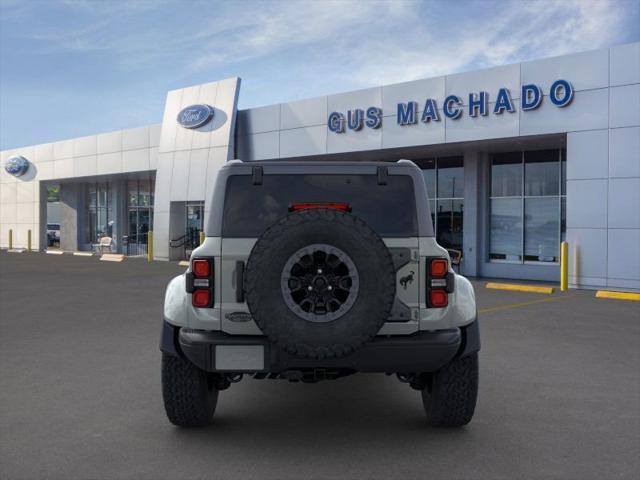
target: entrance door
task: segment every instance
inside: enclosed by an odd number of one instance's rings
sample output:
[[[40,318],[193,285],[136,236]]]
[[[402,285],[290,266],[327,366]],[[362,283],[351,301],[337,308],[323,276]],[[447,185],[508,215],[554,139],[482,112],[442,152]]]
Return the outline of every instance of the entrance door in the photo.
[[[151,215],[150,210],[144,209],[130,208],[128,214],[128,232],[126,250],[127,255],[144,255],[147,253],[148,233],[151,227]]]
[[[152,194],[154,186],[153,179],[137,179],[128,181],[128,228],[125,247],[127,255],[147,255],[148,234],[152,227],[153,215],[153,198]]]
[[[204,218],[204,202],[195,202],[186,204],[186,221],[185,232],[186,236],[185,247],[185,255],[188,259],[192,251],[200,245],[200,235],[203,230]]]
[[[46,248],[49,249],[55,248],[59,250],[61,237],[60,239],[61,228],[60,224],[61,220],[60,209],[60,185],[48,185],[47,190],[46,219],[47,223],[46,234]]]

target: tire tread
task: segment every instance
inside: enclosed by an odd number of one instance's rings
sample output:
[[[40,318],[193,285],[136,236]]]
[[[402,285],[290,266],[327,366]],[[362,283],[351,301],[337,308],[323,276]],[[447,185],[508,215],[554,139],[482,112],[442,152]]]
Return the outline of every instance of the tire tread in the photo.
[[[203,371],[188,361],[182,358],[163,353],[162,358],[162,385],[164,404],[167,416],[172,423],[179,426],[190,427],[206,426],[212,423],[217,402],[218,390],[208,386],[207,373]]]
[[[446,365],[433,375],[430,393],[426,388],[422,393],[425,410],[429,424],[433,426],[454,427],[466,425],[471,421],[475,410],[478,387],[478,354],[474,354],[461,358],[457,358]]]

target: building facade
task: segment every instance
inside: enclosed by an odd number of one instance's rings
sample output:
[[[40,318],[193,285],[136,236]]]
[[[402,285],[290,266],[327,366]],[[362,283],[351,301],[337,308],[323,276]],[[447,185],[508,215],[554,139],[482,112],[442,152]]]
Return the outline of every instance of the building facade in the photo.
[[[67,251],[92,250],[104,236],[111,239],[110,251],[134,255],[146,254],[148,231],[154,231],[154,254],[158,260],[181,259],[196,245],[207,214],[218,169],[230,159],[257,160],[305,158],[311,160],[412,160],[422,169],[431,199],[432,218],[439,243],[462,253],[460,272],[472,276],[556,281],[559,276],[559,244],[566,239],[570,246],[569,278],[571,287],[640,290],[640,42],[598,50],[238,111],[240,79],[234,78],[168,92],[161,124],[3,151],[0,179],[0,247],[7,248],[11,231],[13,247],[26,247],[30,230],[33,248],[47,249],[47,200],[51,187],[59,188],[60,248]]]

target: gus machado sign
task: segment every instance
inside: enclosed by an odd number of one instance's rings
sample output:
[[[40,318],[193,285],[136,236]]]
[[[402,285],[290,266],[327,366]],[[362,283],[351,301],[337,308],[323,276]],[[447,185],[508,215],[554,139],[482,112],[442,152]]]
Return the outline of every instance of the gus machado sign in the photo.
[[[489,94],[484,91],[468,94],[468,101],[466,106],[459,95],[450,95],[445,98],[440,107],[437,101],[431,98],[426,99],[420,115],[418,101],[410,101],[397,104],[396,122],[400,125],[408,125],[420,123],[441,122],[442,116],[454,120],[460,118],[465,110],[470,117],[486,116],[490,114],[499,115],[517,112],[508,88],[500,88],[497,93],[493,107],[489,108]],[[330,131],[338,134],[345,133],[347,129],[355,131],[361,130],[365,127],[375,129],[381,128],[384,113],[380,107],[371,106],[365,110],[357,108],[346,112],[331,112],[328,117],[327,125]],[[556,107],[562,108],[567,106],[572,102],[574,91],[571,83],[560,78],[552,84],[548,93],[549,101]],[[531,84],[521,86],[520,108],[523,112],[538,109],[543,102],[544,92],[538,85]]]

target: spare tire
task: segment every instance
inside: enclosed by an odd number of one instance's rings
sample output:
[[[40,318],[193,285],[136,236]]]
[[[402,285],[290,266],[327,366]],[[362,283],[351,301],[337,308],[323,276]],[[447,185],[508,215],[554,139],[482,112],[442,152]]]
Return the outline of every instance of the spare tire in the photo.
[[[355,350],[374,337],[390,314],[395,295],[395,275],[391,254],[381,238],[361,218],[342,211],[324,208],[314,208],[291,213],[267,229],[255,244],[248,259],[245,274],[245,290],[248,307],[256,323],[269,340],[293,355],[300,357],[318,358],[341,357]]]

